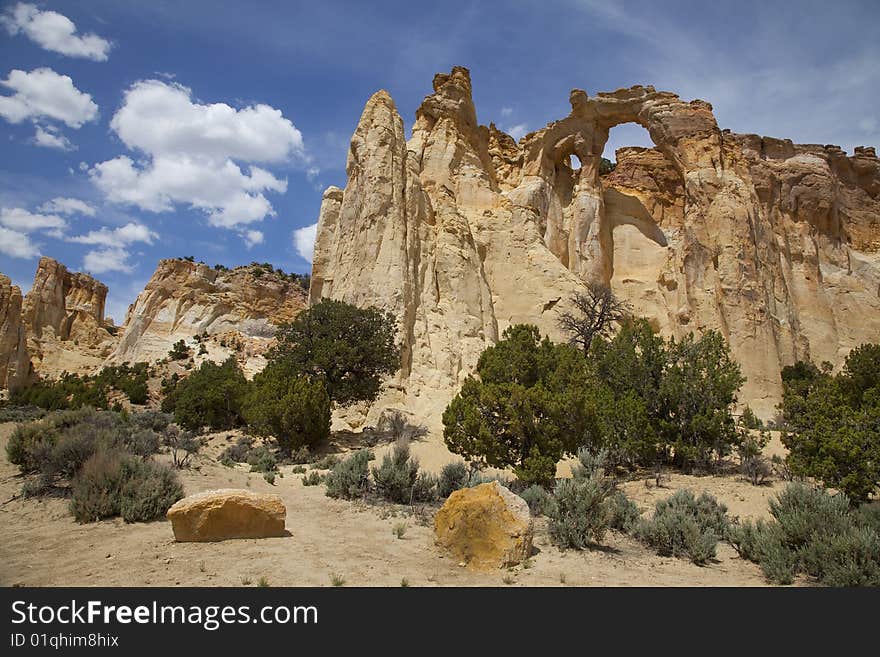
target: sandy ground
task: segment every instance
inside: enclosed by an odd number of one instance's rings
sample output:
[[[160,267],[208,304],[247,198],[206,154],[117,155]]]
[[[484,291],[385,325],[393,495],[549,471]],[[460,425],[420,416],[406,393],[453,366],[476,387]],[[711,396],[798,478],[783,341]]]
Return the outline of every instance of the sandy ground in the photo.
[[[739,558],[730,546],[720,543],[716,562],[701,568],[685,560],[658,557],[627,536],[610,531],[601,550],[561,552],[550,543],[545,519],[536,520],[535,554],[525,566],[488,573],[473,572],[461,567],[433,544],[432,510],[418,515],[403,507],[378,507],[326,498],[323,486],[306,487],[287,465],[273,486],[244,466],[229,469],[215,460],[232,433],[215,434],[192,468],[181,472],[186,494],[222,487],[237,487],[279,494],[286,505],[289,536],[281,538],[233,540],[216,543],[175,543],[169,522],[126,524],[120,518],[86,525],[74,523],[64,499],[16,499],[22,483],[16,468],[5,459],[5,446],[14,424],[0,424],[0,520],[4,529],[0,543],[0,586],[252,586],[264,577],[271,586],[330,586],[334,575],[341,577],[347,586],[400,586],[404,580],[411,586],[762,586],[766,584],[757,566]],[[756,488],[736,475],[704,477],[671,474],[658,489],[652,480],[627,481],[622,488],[645,510],[680,487],[709,492],[727,505],[733,515],[752,517],[766,515],[766,499],[783,486],[778,482]],[[425,468],[435,470],[453,459],[437,436],[415,441],[413,449]],[[400,540],[394,534],[395,525],[406,522],[406,532]],[[382,444],[375,449],[379,456],[390,447]]]

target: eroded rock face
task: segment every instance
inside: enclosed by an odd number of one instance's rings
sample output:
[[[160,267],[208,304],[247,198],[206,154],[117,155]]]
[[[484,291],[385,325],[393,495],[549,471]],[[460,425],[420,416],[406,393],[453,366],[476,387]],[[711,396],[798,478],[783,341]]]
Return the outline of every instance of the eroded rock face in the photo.
[[[453,492],[435,516],[435,538],[437,545],[447,550],[457,559],[473,569],[486,570],[519,564],[530,556],[532,548],[533,524],[527,502],[495,481]]]
[[[91,371],[103,361],[113,348],[115,339],[104,320],[104,309],[107,292],[107,286],[88,275],[70,271],[62,264],[48,257],[41,257],[35,274],[33,286],[24,299],[21,312],[26,333],[27,347],[35,370],[42,376],[52,378],[63,372],[84,373]]]
[[[245,267],[219,271],[204,264],[177,259],[161,260],[154,274],[129,310],[118,345],[111,357],[112,362],[152,362],[166,357],[174,343],[207,333],[214,340],[209,348],[211,360],[222,360],[235,353],[242,357],[246,370],[257,371],[264,365],[261,355],[271,342],[278,324],[291,320],[306,304],[306,293],[297,282],[255,267]]]
[[[25,330],[21,320],[22,296],[20,288],[14,285],[7,276],[0,274],[0,389],[5,388],[14,390],[27,382],[30,375],[31,364],[26,345]]]
[[[219,489],[194,494],[176,502],[167,512],[167,517],[171,522],[175,540],[179,542],[208,542],[239,538],[258,538],[286,536],[285,527],[286,509],[279,495],[256,493],[242,489]]]
[[[717,329],[725,335],[748,380],[739,397],[766,418],[772,415],[781,393],[780,368],[800,358],[839,364],[854,345],[880,337],[880,165],[872,149],[862,147],[850,158],[835,147],[808,146],[719,130],[710,104],[639,86],[593,96],[573,89],[570,115],[516,141],[496,128],[478,125],[468,70],[458,67],[434,78],[434,91],[418,109],[410,141],[405,140],[402,120],[388,94],[380,91],[369,100],[351,142],[346,190],[328,189],[320,212],[310,300],[327,297],[384,307],[398,316],[404,358],[397,383],[369,413],[390,404],[409,408],[435,422],[482,351],[511,324],[529,321],[557,340],[556,310],[567,309],[569,297],[591,280],[608,283],[666,336]],[[620,149],[615,172],[600,177],[599,162],[611,127],[632,121],[646,128],[657,146],[653,149]],[[580,169],[571,169],[571,155],[580,159]]]

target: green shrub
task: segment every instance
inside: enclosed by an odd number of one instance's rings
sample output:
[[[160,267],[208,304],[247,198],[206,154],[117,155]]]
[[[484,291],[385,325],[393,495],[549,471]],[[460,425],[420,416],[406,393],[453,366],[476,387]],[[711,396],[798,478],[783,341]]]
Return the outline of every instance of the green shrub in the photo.
[[[476,461],[479,465],[499,468],[512,467],[517,477],[525,483],[553,484],[557,462],[585,442],[596,416],[585,399],[586,363],[577,350],[571,346],[554,344],[547,338],[541,339],[537,326],[515,325],[506,329],[501,340],[481,353],[475,376],[467,377],[458,393],[443,412],[444,440],[450,451]]]
[[[534,484],[521,491],[518,495],[526,501],[533,516],[545,516],[550,517],[554,514],[556,505],[553,496],[545,489],[541,486]]]
[[[793,583],[799,567],[798,555],[784,544],[782,535],[777,525],[770,525],[762,532],[758,534],[756,543],[757,559],[763,573],[770,582],[782,585],[788,585]]]
[[[18,466],[21,472],[26,474],[38,471],[46,461],[58,438],[58,430],[49,422],[45,420],[39,420],[17,426],[10,437],[6,447],[7,457],[10,462]]]
[[[251,467],[251,472],[257,472],[268,473],[277,471],[277,462],[274,454],[264,445],[250,451],[247,457],[247,462]]]
[[[817,577],[822,584],[833,587],[880,586],[880,535],[871,528],[853,526],[844,532],[819,537],[810,544],[801,557],[807,571]]]
[[[105,450],[96,453],[85,463],[72,482],[72,498],[70,504],[70,509],[76,521],[82,523],[91,522],[119,515],[122,487],[126,483],[123,465],[125,454],[120,450]]]
[[[283,451],[292,452],[304,447],[313,447],[329,439],[331,413],[330,400],[323,382],[298,375],[283,364],[273,363],[257,374],[248,386],[242,402],[242,415],[252,431],[259,435],[274,437]]]
[[[163,432],[173,421],[173,414],[150,410],[132,414],[131,419],[132,423],[137,427],[151,430],[155,432]]]
[[[396,320],[391,314],[372,307],[360,308],[344,302],[325,298],[303,311],[289,324],[279,327],[276,345],[267,353],[268,368],[276,366],[286,373],[314,376],[322,381],[330,402],[343,406],[359,401],[373,401],[378,396],[384,377],[395,372],[400,366],[400,350],[396,343]]]
[[[190,354],[190,350],[187,346],[185,340],[181,339],[174,343],[171,350],[169,350],[168,357],[173,360],[183,360],[188,358]]]
[[[336,464],[327,476],[326,481],[326,494],[332,498],[354,499],[362,497],[369,491],[369,470],[368,465],[371,453],[367,450],[360,450],[349,457]]]
[[[469,475],[466,464],[461,461],[445,464],[440,473],[438,485],[438,493],[440,498],[446,498],[453,492],[468,486],[469,479]]]
[[[45,416],[46,410],[36,405],[14,405],[3,403],[0,406],[0,423],[9,422],[14,422],[19,423],[32,421]]]
[[[746,432],[737,448],[739,452],[741,473],[754,485],[761,485],[772,472],[771,464],[762,454],[770,439],[769,433],[761,432],[757,437]]]
[[[166,466],[135,458],[118,449],[97,451],[84,464],[73,480],[70,508],[77,522],[85,523],[119,515],[127,522],[144,522],[164,517],[171,505],[183,497],[183,489],[174,471]]]
[[[328,470],[332,469],[340,462],[340,458],[335,454],[329,454],[321,459],[311,464],[311,468],[319,470]]]
[[[880,534],[880,502],[862,504],[856,511],[856,515],[854,519],[857,525],[862,527],[871,528]]]
[[[583,549],[592,544],[600,544],[610,522],[609,511],[606,501],[613,490],[613,483],[600,476],[572,479],[559,479],[554,490],[555,507],[549,523],[549,531],[552,539],[561,548]]]
[[[623,491],[615,490],[606,501],[609,512],[609,527],[628,534],[634,530],[641,518],[641,513],[636,503],[627,497]]]
[[[794,475],[814,478],[824,486],[844,492],[853,502],[865,502],[880,488],[880,442],[877,438],[880,425],[880,344],[864,344],[850,352],[840,373],[832,377],[830,365],[821,370],[814,365],[802,362],[783,369],[783,401],[781,406],[786,427],[781,440],[788,450],[787,463]]]
[[[431,501],[437,497],[435,480],[431,476],[419,472],[419,464],[417,459],[411,456],[408,442],[401,440],[396,443],[391,453],[384,456],[380,468],[373,467],[372,472],[376,493],[385,500],[401,504]]]
[[[220,454],[220,460],[236,463],[246,463],[249,455],[252,451],[254,442],[252,438],[245,436],[238,438],[235,444],[227,446]]]
[[[832,495],[824,490],[797,483],[791,484],[770,503],[773,522],[745,523],[732,527],[728,538],[742,557],[758,563],[768,580],[780,584],[791,584],[798,572],[805,572],[826,586],[880,586],[880,538],[872,511],[851,511],[847,497],[842,494]]]
[[[203,444],[202,440],[198,439],[189,431],[181,430],[172,425],[167,428],[163,436],[163,444],[170,449],[174,466],[179,469],[187,467],[192,456],[199,452]]]
[[[704,493],[697,499],[690,490],[679,490],[668,499],[657,501],[653,515],[650,519],[640,521],[635,529],[635,534],[637,538],[651,547],[661,556],[687,557],[697,565],[703,565],[715,557],[718,540],[726,537],[730,526],[725,506],[717,502],[714,497]]]
[[[313,470],[303,477],[302,482],[304,486],[315,486],[320,484],[324,482],[327,476],[321,474],[317,471]]]
[[[120,509],[119,513],[126,522],[146,522],[164,518],[169,508],[184,496],[182,486],[173,470],[167,466],[149,461],[126,459],[123,463],[125,482],[121,489],[119,505]]]
[[[125,441],[125,446],[134,454],[145,458],[159,452],[161,444],[159,435],[153,429],[140,429],[133,432]]]
[[[755,414],[749,406],[746,406],[743,410],[740,420],[741,425],[748,430],[757,430],[763,428],[763,423]]]
[[[178,383],[163,403],[163,411],[173,411],[175,421],[182,427],[189,430],[196,430],[206,427],[216,430],[229,429],[241,423],[241,403],[247,387],[247,383],[241,370],[232,356],[220,366],[207,360],[188,377]]]
[[[849,500],[844,494],[832,495],[825,490],[800,483],[792,483],[769,502],[770,512],[778,523],[782,532],[782,540],[786,547],[793,551],[800,551],[819,536],[843,533],[847,531],[853,522],[849,514]]]

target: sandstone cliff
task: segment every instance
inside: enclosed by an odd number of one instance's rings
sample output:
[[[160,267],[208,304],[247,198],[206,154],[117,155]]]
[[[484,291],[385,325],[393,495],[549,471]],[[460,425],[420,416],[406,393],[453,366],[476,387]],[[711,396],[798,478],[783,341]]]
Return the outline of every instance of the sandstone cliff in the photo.
[[[570,94],[571,114],[516,141],[493,126],[478,125],[468,70],[459,67],[434,77],[434,91],[419,107],[409,142],[405,140],[403,123],[390,96],[382,90],[369,99],[350,143],[346,190],[327,189],[320,211],[310,294],[312,302],[324,297],[385,307],[397,316],[404,355],[398,381],[373,410],[388,404],[403,405],[435,420],[483,350],[510,324],[528,321],[559,340],[555,314],[587,280],[607,282],[666,336],[718,328],[727,338],[748,379],[740,397],[767,418],[780,395],[779,368],[803,357],[839,363],[853,345],[880,338],[880,164],[872,148],[861,148],[850,158],[835,147],[811,146],[719,130],[710,104],[641,86],[590,96],[578,89]],[[656,149],[621,149],[613,174],[599,176],[599,161],[612,126],[632,121],[648,129]],[[576,155],[582,167],[572,170],[571,155]]]
[[[118,345],[110,357],[111,362],[157,361],[166,357],[173,344],[181,339],[194,346],[194,337],[206,334],[210,337],[205,341],[206,357],[217,361],[236,353],[250,375],[263,366],[262,354],[271,343],[276,325],[291,320],[307,304],[307,294],[297,281],[256,265],[227,270],[213,269],[204,264],[177,259],[167,259],[160,262],[154,274],[128,312]]]
[[[27,382],[29,378],[31,365],[27,350],[24,326],[21,321],[22,296],[20,288],[12,284],[9,278],[0,273],[0,389],[6,388],[13,390]]]
[[[64,265],[48,257],[42,257],[39,262],[32,287],[24,299],[21,310],[21,320],[26,332],[27,347],[34,368],[41,376],[52,378],[64,372],[88,373],[103,361],[112,349],[115,339],[104,320],[104,308],[108,289],[104,284],[85,274],[68,271]]]

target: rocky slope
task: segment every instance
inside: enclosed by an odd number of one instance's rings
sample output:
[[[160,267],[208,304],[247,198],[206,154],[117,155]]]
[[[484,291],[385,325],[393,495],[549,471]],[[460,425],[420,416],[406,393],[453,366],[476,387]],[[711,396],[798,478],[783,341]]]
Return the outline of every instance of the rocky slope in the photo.
[[[27,347],[34,370],[44,377],[54,378],[63,372],[86,373],[98,366],[109,354],[115,342],[112,330],[104,319],[104,308],[108,289],[104,284],[85,274],[69,271],[63,264],[44,256],[39,262],[32,287],[25,297],[21,309],[21,320],[25,330]]]
[[[0,389],[7,388],[12,390],[26,383],[30,375],[31,364],[27,349],[25,331],[21,321],[22,296],[20,288],[12,284],[7,276],[0,274]]]
[[[880,337],[880,164],[872,148],[861,148],[850,158],[836,147],[806,145],[719,130],[710,104],[639,86],[590,97],[581,89],[570,92],[571,114],[517,141],[495,128],[478,125],[468,70],[458,67],[434,78],[434,91],[419,107],[409,142],[392,98],[382,90],[369,99],[350,143],[346,189],[328,188],[320,211],[310,294],[312,302],[325,297],[385,307],[398,317],[404,357],[396,385],[371,411],[390,404],[406,406],[435,420],[483,350],[510,324],[528,321],[559,340],[555,314],[587,280],[608,283],[666,336],[717,328],[726,336],[748,379],[740,397],[767,418],[780,395],[779,368],[803,357],[839,364],[852,346]],[[631,121],[647,128],[656,149],[621,149],[613,174],[599,176],[599,162],[611,127]],[[582,165],[573,171],[570,156],[575,154]]]
[[[276,325],[291,320],[307,303],[307,295],[298,281],[255,265],[228,270],[213,269],[204,264],[177,259],[167,259],[160,262],[154,274],[129,310],[117,345],[110,358],[111,363],[156,361],[166,357],[173,344],[181,339],[194,346],[196,336],[207,334],[205,357],[219,362],[235,352],[250,375],[263,367],[262,355],[271,343]]]

